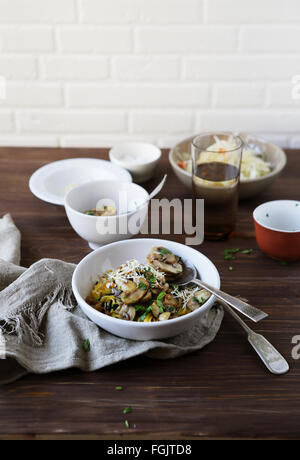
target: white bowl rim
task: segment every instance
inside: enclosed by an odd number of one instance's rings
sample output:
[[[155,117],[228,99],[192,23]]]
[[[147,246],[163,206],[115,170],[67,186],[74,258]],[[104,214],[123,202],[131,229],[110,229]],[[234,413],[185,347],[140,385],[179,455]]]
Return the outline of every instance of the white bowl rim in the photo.
[[[241,181],[241,184],[249,184],[264,180],[268,178],[272,177],[280,173],[285,167],[287,163],[287,158],[286,154],[283,149],[279,146],[262,138],[247,134],[249,136],[256,140],[272,146],[277,149],[280,153],[281,157],[281,161],[275,165],[274,169],[269,173],[262,176],[258,178],[253,179],[249,179]],[[177,171],[182,173],[187,177],[191,178],[192,176],[190,173],[179,167],[177,163],[174,159],[175,150],[181,143],[191,141],[196,137],[192,135],[192,137],[184,139],[178,143],[170,150],[169,155],[169,160],[171,164]],[[244,135],[246,133],[239,133],[240,135]]]
[[[100,219],[108,219],[117,218],[121,216],[129,216],[135,213],[139,210],[142,210],[148,203],[147,198],[144,204],[141,204],[138,210],[129,211],[128,213],[118,214],[114,216],[92,216],[78,211],[68,203],[68,199],[70,194],[75,190],[86,187],[89,185],[104,184],[111,183],[115,183],[119,185],[120,183],[125,184],[129,186],[134,186],[146,192],[146,193],[149,198],[149,194],[146,189],[145,189],[138,184],[131,182],[121,182],[114,180],[98,180],[94,181],[91,181],[80,185],[73,188],[65,195],[64,199],[64,203],[65,207],[71,209],[74,213],[89,219],[97,218]]]
[[[274,200],[267,202],[263,203],[256,208],[253,212],[253,217],[255,221],[256,222],[260,225],[266,229],[271,230],[278,233],[293,234],[300,234],[300,230],[294,230],[296,231],[288,230],[284,230],[265,225],[265,224],[260,221],[257,216],[258,210],[262,209],[268,205],[276,203],[285,204],[290,203],[299,204],[299,208],[300,206],[300,202],[296,200]]]
[[[125,161],[120,160],[119,158],[115,156],[115,152],[118,148],[126,146],[131,146],[133,145],[142,147],[145,146],[153,148],[156,152],[156,154],[154,158],[147,160],[137,164],[136,166],[141,166],[148,165],[154,162],[156,162],[160,159],[162,155],[162,151],[159,147],[154,144],[146,142],[139,141],[135,141],[131,142],[129,141],[127,142],[119,143],[112,147],[109,152],[109,157],[111,161],[117,162],[121,165],[122,163],[123,167],[126,167],[124,166],[129,164]]]
[[[84,303],[86,308],[92,311],[97,314],[102,318],[112,323],[117,324],[121,324],[123,320],[109,316],[96,310],[85,301],[79,293],[75,284],[75,280],[81,263],[93,257],[104,248],[127,244],[129,242],[144,241],[145,238],[126,240],[111,243],[96,250],[84,257],[79,263],[75,269],[72,278],[72,289],[76,297],[78,296]],[[212,294],[210,298],[199,308],[192,312],[175,319],[170,320],[172,324],[178,323],[182,321],[187,317],[198,316],[200,309],[210,302],[211,306],[215,301],[216,297]],[[166,324],[166,320],[161,322],[148,323],[132,322],[126,322],[126,325],[133,325],[142,328],[148,327],[149,328],[157,328],[162,327]],[[212,268],[215,273],[217,282],[217,288],[220,288],[221,281],[219,272],[211,260],[206,256],[204,254],[197,251],[199,255],[204,260],[210,263]],[[167,240],[149,238],[145,240],[155,242],[154,244],[165,244],[169,241]],[[172,244],[174,243],[177,245],[184,246],[182,243],[172,242]],[[189,248],[195,251],[195,249]]]

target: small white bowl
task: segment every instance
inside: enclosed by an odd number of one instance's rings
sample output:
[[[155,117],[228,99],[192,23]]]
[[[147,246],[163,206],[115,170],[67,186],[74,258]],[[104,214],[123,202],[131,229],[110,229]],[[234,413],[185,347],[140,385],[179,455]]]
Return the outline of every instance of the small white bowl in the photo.
[[[154,145],[148,143],[138,142],[128,142],[126,143],[118,144],[111,149],[109,153],[109,157],[112,163],[127,169],[131,174],[136,183],[141,183],[151,179],[153,175],[162,153],[160,149]]]
[[[130,259],[134,258],[142,263],[146,261],[146,256],[154,246],[163,246],[171,250],[177,255],[195,265],[202,280],[216,288],[220,288],[220,276],[214,264],[204,255],[192,248],[179,243],[157,239],[147,239],[130,240],[114,243],[99,249],[88,255],[77,266],[72,277],[72,288],[77,301],[84,313],[96,324],[107,331],[120,337],[135,340],[158,340],[173,337],[193,327],[195,323],[211,309],[215,301],[215,296],[211,296],[205,304],[193,312],[178,318],[162,322],[148,323],[142,323],[131,321],[127,321],[111,317],[96,310],[86,303],[85,299],[90,292],[92,287],[102,274],[108,270],[116,268]]]
[[[71,225],[78,235],[88,242],[91,249],[96,249],[106,244],[121,240],[127,239],[137,234],[140,230],[147,216],[149,203],[148,200],[149,195],[147,191],[138,184],[113,181],[106,181],[100,180],[86,183],[71,190],[65,197],[65,208],[67,216]],[[91,216],[84,213],[90,209],[96,208],[97,204],[101,199],[101,204],[114,205],[117,209],[117,215],[108,217],[100,216]]]

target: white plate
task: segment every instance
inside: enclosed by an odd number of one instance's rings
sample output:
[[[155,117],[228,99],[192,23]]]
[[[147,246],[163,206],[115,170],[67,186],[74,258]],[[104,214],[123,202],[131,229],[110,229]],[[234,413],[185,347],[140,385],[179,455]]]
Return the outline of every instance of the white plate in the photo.
[[[64,196],[70,189],[87,182],[101,179],[106,180],[116,180],[124,182],[132,182],[132,178],[129,172],[123,168],[104,160],[87,158],[77,158],[58,161],[50,163],[38,169],[31,177],[29,181],[29,187],[32,193],[41,200],[54,204],[60,205],[64,205]]]

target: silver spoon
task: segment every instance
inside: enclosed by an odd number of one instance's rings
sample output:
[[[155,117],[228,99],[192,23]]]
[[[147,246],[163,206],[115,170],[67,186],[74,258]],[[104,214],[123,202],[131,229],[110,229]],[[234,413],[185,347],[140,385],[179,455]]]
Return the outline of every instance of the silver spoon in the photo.
[[[153,198],[161,191],[164,186],[167,179],[167,174],[165,174],[162,180],[158,186],[150,193],[148,198],[147,198],[146,202],[151,200]]]
[[[219,299],[225,302],[238,311],[243,314],[248,318],[257,323],[261,320],[267,317],[268,315],[262,311],[238,298],[230,295],[224,292],[209,285],[203,281],[198,279],[198,274],[196,268],[189,261],[184,261],[184,268],[183,273],[179,280],[175,283],[182,286],[189,283],[193,283],[205,289],[216,296]]]
[[[219,302],[223,305],[227,312],[231,314],[242,327],[248,335],[248,340],[251,345],[259,356],[269,371],[274,374],[281,375],[287,373],[289,370],[289,366],[287,362],[279,352],[269,343],[265,337],[252,331],[231,308],[231,307],[224,302]]]
[[[153,198],[161,191],[164,186],[167,179],[167,174],[165,174],[162,180],[159,184],[149,195],[146,200],[145,200],[141,203],[137,204],[135,208],[134,207],[134,212],[141,208],[142,207]]]

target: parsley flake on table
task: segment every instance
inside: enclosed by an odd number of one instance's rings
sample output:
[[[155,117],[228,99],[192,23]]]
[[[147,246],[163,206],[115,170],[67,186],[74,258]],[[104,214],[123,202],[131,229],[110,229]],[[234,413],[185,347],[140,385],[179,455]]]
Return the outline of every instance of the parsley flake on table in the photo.
[[[232,255],[237,253],[241,250],[238,248],[234,248],[232,249],[224,249],[224,259],[227,260],[235,260],[235,257]]]
[[[128,414],[132,412],[132,408],[129,406],[127,406],[123,411],[124,414]]]

